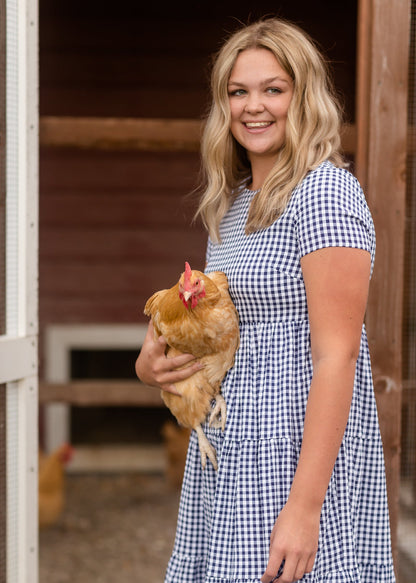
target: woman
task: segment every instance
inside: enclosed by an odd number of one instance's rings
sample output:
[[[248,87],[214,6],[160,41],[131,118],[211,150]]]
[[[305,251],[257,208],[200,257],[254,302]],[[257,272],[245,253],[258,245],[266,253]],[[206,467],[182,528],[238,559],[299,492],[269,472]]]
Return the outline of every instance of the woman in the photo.
[[[240,345],[235,364],[223,382],[222,391],[227,403],[226,432],[205,427],[208,438],[216,447],[219,463],[217,474],[210,466],[201,471],[195,434],[191,438],[183,485],[175,545],[166,576],[168,583],[268,583],[277,579],[281,582],[371,583],[394,582],[383,458],[367,342],[363,323],[375,248],[374,224],[358,181],[345,169],[340,150],[340,114],[323,59],[311,40],[297,27],[279,19],[267,19],[241,29],[228,39],[218,55],[212,73],[213,100],[201,147],[207,184],[198,211],[209,233],[206,271],[222,270],[227,273],[232,297],[240,316]],[[169,360],[164,356],[165,340],[152,341],[151,327],[135,369],[143,381],[173,392],[174,383],[196,371],[199,365],[190,354]],[[174,370],[185,363],[189,368]]]

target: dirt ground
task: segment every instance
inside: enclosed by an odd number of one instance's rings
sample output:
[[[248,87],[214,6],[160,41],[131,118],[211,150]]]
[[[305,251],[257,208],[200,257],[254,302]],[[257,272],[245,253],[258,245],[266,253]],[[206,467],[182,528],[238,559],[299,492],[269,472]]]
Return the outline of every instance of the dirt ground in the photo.
[[[57,525],[40,531],[39,576],[40,583],[157,583],[163,583],[165,571],[173,545],[179,500],[179,490],[169,485],[164,474],[126,473],[97,475],[88,474],[68,475],[66,485],[66,507]],[[399,553],[399,583],[414,583],[415,565],[406,554]]]
[[[39,575],[40,583],[115,583],[163,583],[165,570],[173,545],[179,499],[179,492],[168,485],[164,475],[133,474],[127,473],[110,475],[68,475],[66,487],[66,506],[58,524],[40,532]]]

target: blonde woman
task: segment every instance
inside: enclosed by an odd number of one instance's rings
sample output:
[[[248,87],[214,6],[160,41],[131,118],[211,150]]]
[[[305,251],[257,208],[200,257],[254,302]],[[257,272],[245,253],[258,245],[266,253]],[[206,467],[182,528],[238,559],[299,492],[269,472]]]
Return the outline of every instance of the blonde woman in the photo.
[[[374,397],[369,352],[363,323],[375,249],[373,222],[362,191],[356,179],[345,167],[340,151],[340,113],[322,56],[307,35],[293,24],[272,17],[242,28],[228,39],[214,61],[212,76],[212,104],[201,145],[206,186],[198,211],[209,233],[206,271],[222,270],[228,275],[231,294],[240,315],[240,346],[234,366],[223,381],[222,392],[227,404],[226,431],[205,427],[208,438],[216,447],[219,463],[217,473],[210,465],[202,471],[196,435],[191,436],[181,498],[175,545],[166,576],[166,583],[260,583],[301,581],[311,583],[394,583],[383,456]],[[174,383],[194,373],[198,365],[189,354],[169,360],[164,355],[164,341],[153,342],[150,332],[136,365],[137,374],[148,383],[174,392]],[[182,371],[174,370],[185,363],[190,366]]]

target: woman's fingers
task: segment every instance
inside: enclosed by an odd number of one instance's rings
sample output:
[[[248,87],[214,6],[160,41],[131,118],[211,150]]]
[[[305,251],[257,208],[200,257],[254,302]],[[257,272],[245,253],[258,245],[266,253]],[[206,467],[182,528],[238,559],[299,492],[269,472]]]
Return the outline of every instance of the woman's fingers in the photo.
[[[307,573],[312,571],[318,546],[319,530],[319,519],[320,515],[317,510],[305,513],[299,506],[288,501],[279,514],[270,537],[269,560],[261,582],[268,583],[276,579],[279,583],[292,583],[301,579]]]
[[[291,556],[286,560],[280,561],[280,558],[275,557],[270,559],[268,566],[261,580],[264,583],[270,583],[275,580],[281,583],[293,583],[301,579],[307,573],[311,571],[313,566],[309,569],[306,563],[303,559],[300,559],[296,556]]]
[[[261,583],[269,583],[281,575],[283,570],[284,564],[283,559],[283,555],[276,555],[269,558],[269,562],[265,571],[261,579]]]
[[[161,370],[155,370],[154,377],[158,384],[162,389],[175,394],[179,394],[175,387],[175,383],[182,381],[190,377],[196,372],[201,369],[200,363],[194,361],[194,363],[186,367],[179,370],[175,369]]]
[[[175,370],[188,365],[193,362],[194,364],[198,363],[193,355],[184,353],[173,357],[166,357],[166,366],[171,370]],[[185,370],[187,369],[182,369]]]
[[[146,384],[159,387],[161,389],[174,394],[179,394],[175,387],[175,383],[187,379],[204,366],[190,354],[179,354],[171,358],[166,356],[167,343],[163,335],[155,339],[153,324],[150,321],[144,342],[135,366],[137,376]]]
[[[316,553],[312,555],[311,556],[307,562],[305,569],[305,573],[310,573],[313,569],[316,556]]]
[[[162,389],[175,394],[179,394],[175,387],[175,383],[185,380],[190,377],[203,368],[203,365],[198,361],[196,361],[194,356],[189,354],[182,354],[171,358],[167,358],[163,361],[163,369],[157,375],[159,383]]]
[[[302,560],[301,562],[300,560],[295,570],[295,572],[294,579],[297,580],[301,579],[305,574],[311,571],[313,566],[313,561],[310,569],[308,569],[308,562]]]

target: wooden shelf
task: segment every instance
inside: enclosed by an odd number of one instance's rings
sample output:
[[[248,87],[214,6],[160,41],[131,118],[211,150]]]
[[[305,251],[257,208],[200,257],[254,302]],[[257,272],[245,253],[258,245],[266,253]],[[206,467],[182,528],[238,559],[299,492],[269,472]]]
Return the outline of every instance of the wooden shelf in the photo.
[[[57,117],[45,116],[40,118],[40,145],[51,147],[70,147],[86,149],[111,150],[173,151],[198,151],[201,132],[201,124],[200,120],[186,119],[113,118],[79,117]]]
[[[95,380],[93,381],[74,381],[66,383],[51,383],[41,382],[39,389],[39,403],[44,404],[54,402],[64,403],[76,406],[128,406],[151,407],[160,407],[165,406],[160,395],[160,391],[137,381],[117,381]]]

